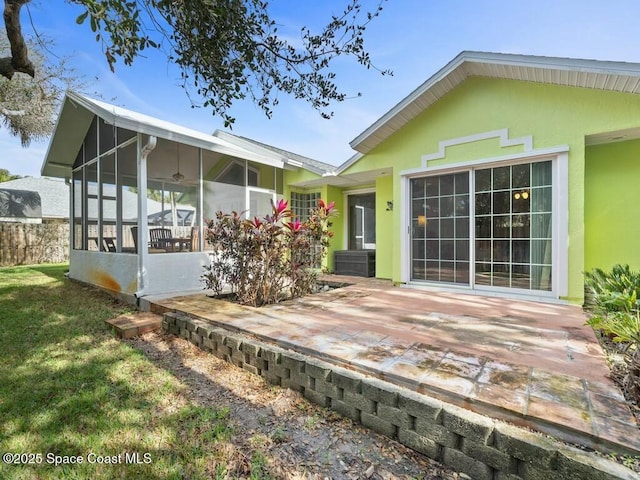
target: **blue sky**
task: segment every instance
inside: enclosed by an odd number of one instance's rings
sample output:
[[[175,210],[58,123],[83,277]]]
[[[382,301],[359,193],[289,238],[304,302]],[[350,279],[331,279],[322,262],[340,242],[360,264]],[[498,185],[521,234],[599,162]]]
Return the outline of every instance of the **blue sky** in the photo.
[[[232,132],[337,165],[348,159],[353,153],[348,143],[403,98],[463,50],[471,50],[634,62],[640,63],[640,32],[637,26],[640,10],[637,0],[535,0],[388,0],[380,17],[373,21],[366,33],[366,44],[374,63],[382,69],[390,69],[395,73],[391,77],[363,68],[352,59],[340,59],[334,67],[340,87],[353,98],[332,107],[334,118],[325,120],[306,103],[290,99],[283,94],[271,120],[249,101],[236,103],[230,113],[237,119]],[[60,56],[71,56],[73,66],[91,82],[87,92],[98,92],[103,100],[207,133],[223,127],[223,121],[204,109],[193,109],[180,84],[179,71],[160,55],[151,53],[149,57],[138,59],[131,68],[118,63],[115,74],[110,72],[100,48],[88,26],[74,24],[81,9],[58,0],[49,2],[39,1],[28,5],[35,28],[56,40],[55,53]],[[274,19],[281,25],[279,32],[296,37],[301,25],[320,27],[334,13],[339,13],[347,0],[271,0],[270,6]],[[15,174],[38,176],[48,142],[34,143],[27,149],[0,127],[0,166]],[[23,29],[28,35],[33,31],[24,8]],[[377,0],[361,0],[373,7]]]

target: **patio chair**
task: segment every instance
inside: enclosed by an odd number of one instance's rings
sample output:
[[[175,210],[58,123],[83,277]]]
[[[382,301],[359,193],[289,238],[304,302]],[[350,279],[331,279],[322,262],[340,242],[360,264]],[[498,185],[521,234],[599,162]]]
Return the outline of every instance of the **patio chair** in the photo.
[[[192,227],[191,230],[191,236],[190,251],[193,252],[199,251],[199,227]]]
[[[173,249],[172,239],[173,235],[170,229],[162,228],[155,228],[149,230],[150,238],[150,248],[170,250]]]
[[[116,249],[115,238],[111,237],[103,237],[103,251],[112,252],[116,252]]]
[[[136,226],[132,226],[130,230],[133,238],[134,248],[134,252],[137,253],[138,251],[138,227]]]

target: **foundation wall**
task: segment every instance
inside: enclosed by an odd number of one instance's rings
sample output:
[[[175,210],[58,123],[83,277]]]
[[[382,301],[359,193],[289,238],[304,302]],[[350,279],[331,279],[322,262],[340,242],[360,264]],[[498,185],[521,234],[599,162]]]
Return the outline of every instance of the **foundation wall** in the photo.
[[[163,330],[183,338],[224,360],[264,378],[270,383],[298,391],[307,399],[321,406],[332,410],[477,480],[529,480],[559,478],[592,480],[637,478],[634,472],[614,462],[566,445],[546,437],[489,418],[362,374],[214,326],[206,322],[176,313],[164,313]]]

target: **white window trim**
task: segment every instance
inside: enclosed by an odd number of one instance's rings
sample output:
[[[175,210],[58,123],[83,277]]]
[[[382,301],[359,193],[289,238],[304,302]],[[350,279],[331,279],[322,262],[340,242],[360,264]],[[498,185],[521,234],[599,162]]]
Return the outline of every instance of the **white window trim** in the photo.
[[[468,291],[491,295],[523,296],[527,298],[546,299],[558,299],[568,295],[568,248],[569,244],[568,233],[568,146],[558,146],[550,148],[534,150],[520,154],[480,159],[448,165],[405,170],[400,172],[401,220],[401,282],[412,285],[434,287],[441,290]],[[552,288],[551,292],[493,287],[486,288],[474,286],[475,267],[474,232],[470,230],[470,285],[447,285],[425,282],[412,282],[410,275],[411,250],[410,193],[410,179],[432,174],[444,174],[477,169],[536,162],[536,161],[552,160],[552,214],[553,234],[552,241],[553,259]],[[474,204],[473,196],[474,190],[470,188],[470,219],[475,218],[472,208]],[[473,180],[473,175],[470,175],[470,187]]]

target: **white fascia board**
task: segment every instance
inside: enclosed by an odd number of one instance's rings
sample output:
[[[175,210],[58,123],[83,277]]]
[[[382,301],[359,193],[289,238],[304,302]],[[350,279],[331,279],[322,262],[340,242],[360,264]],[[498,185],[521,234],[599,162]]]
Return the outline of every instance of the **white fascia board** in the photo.
[[[227,141],[233,144],[237,145],[246,150],[252,151],[256,153],[264,154],[265,156],[272,157],[284,163],[285,165],[284,169],[293,170],[300,168],[307,170],[319,175],[323,175],[326,171],[304,162],[295,159],[285,154],[280,154],[277,152],[259,144],[218,129],[214,132],[213,136]]]
[[[640,64],[634,63],[560,57],[534,56],[530,55],[510,54],[467,51],[462,53],[465,62],[475,62],[499,65],[506,65],[530,68],[551,69],[613,75],[640,76]]]
[[[461,67],[465,78],[470,74],[464,69],[464,63],[478,63],[521,67],[524,68],[552,70],[563,70],[569,72],[581,72],[589,74],[600,75],[640,77],[640,64],[636,63],[593,60],[524,55],[480,52],[470,51],[463,51],[445,66],[402,100],[358,136],[350,142],[351,147],[358,151],[359,146],[367,140],[426,92],[448,76],[457,69]]]
[[[248,151],[276,159],[284,163],[290,162],[290,159],[285,156],[281,155],[274,151],[245,139],[218,129],[211,135],[215,138]]]
[[[48,169],[49,166],[47,161],[51,152],[52,144],[51,140],[55,138],[58,129],[64,106],[67,100],[66,96],[59,110],[51,137],[49,138],[51,139],[48,143],[47,148],[40,171],[41,176],[58,176],[54,173]],[[68,166],[71,167],[71,165]]]
[[[450,73],[461,65],[464,61],[467,52],[462,52],[446,65],[393,107],[363,132],[350,142],[350,146],[355,150],[358,150],[358,146],[394,117],[407,107],[434,85],[447,77]]]

